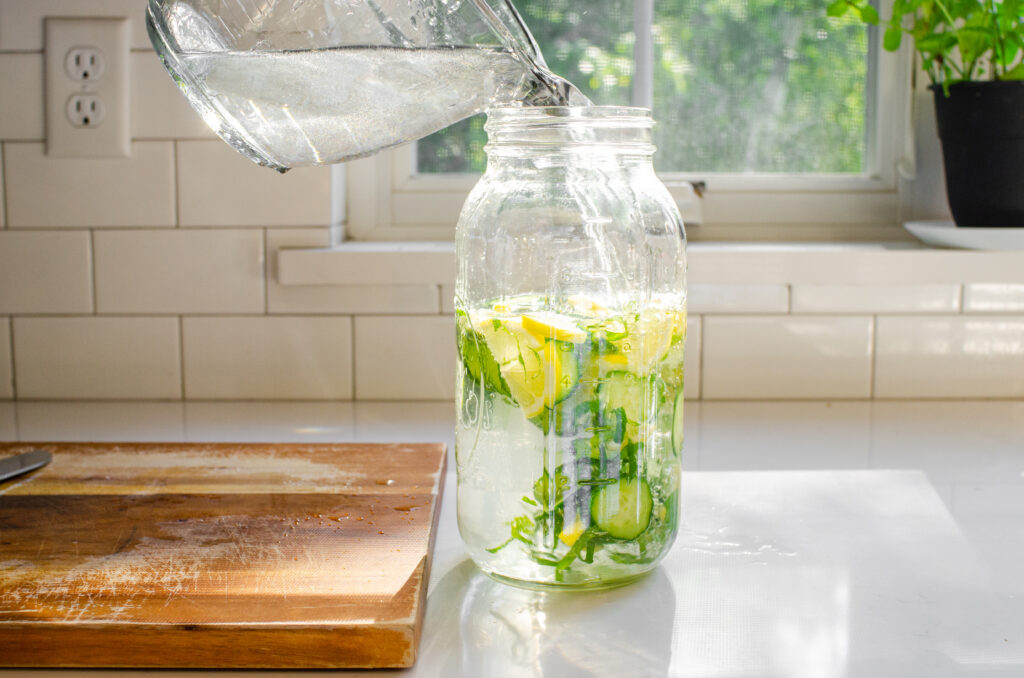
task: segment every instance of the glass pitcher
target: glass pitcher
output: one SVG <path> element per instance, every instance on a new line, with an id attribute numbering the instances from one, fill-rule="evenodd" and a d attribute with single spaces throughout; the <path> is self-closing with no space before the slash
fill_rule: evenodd
<path id="1" fill-rule="evenodd" d="M 537 45 L 509 0 L 148 0 L 147 29 L 159 58 L 193 105 L 220 137 L 253 161 L 281 171 L 297 166 L 329 164 L 367 155 L 398 144 L 423 137 L 493 105 L 514 103 L 588 103 L 573 86 L 548 72 Z"/>
<path id="2" fill-rule="evenodd" d="M 507 108 L 488 111 L 488 167 L 463 207 L 456 234 L 456 312 L 458 363 L 456 448 L 459 528 L 472 558 L 486 573 L 505 581 L 537 587 L 601 588 L 623 584 L 651 570 L 670 547 L 676 533 L 683 426 L 683 358 L 686 334 L 685 235 L 677 206 L 652 169 L 651 115 L 644 109 L 593 106 Z"/>

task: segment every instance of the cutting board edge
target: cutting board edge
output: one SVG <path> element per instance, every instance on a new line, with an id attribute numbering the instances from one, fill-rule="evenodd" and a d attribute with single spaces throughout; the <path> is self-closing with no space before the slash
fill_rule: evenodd
<path id="1" fill-rule="evenodd" d="M 257 669 L 405 668 L 414 665 L 418 648 L 416 623 L 411 622 L 398 624 L 262 625 L 258 629 L 251 626 L 226 624 L 209 625 L 85 623 L 69 628 L 66 623 L 19 622 L 6 625 L 4 630 L 18 641 L 7 643 L 0 637 L 0 668 L 156 668 L 179 669 Z M 252 660 L 240 660 L 236 648 L 241 635 L 247 645 L 261 648 Z M 359 653 L 367 646 L 378 651 L 373 656 Z M 116 644 L 104 641 L 112 635 L 117 637 Z M 331 636 L 346 643 L 331 643 Z"/>
<path id="2" fill-rule="evenodd" d="M 437 475 L 437 481 L 436 490 L 433 495 L 432 517 L 426 554 L 421 563 L 422 571 L 422 582 L 416 606 L 413 647 L 414 659 L 419 647 L 426 607 L 428 599 L 428 591 L 433 557 L 444 497 L 445 481 L 447 473 L 448 457 L 447 445 L 441 443 L 442 449 L 440 457 L 440 465 Z"/>

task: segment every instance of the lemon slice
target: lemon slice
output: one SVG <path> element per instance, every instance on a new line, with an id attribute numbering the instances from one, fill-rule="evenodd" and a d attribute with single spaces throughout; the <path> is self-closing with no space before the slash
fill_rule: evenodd
<path id="1" fill-rule="evenodd" d="M 579 365 L 573 350 L 565 350 L 570 345 L 549 340 L 540 352 L 525 348 L 519 358 L 501 366 L 500 371 L 512 396 L 520 406 L 526 418 L 531 418 L 541 413 L 545 407 L 550 407 L 568 397 L 575 389 L 579 382 Z"/>
<path id="2" fill-rule="evenodd" d="M 626 336 L 612 342 L 628 362 L 628 369 L 636 374 L 645 375 L 653 371 L 668 353 L 673 337 L 677 319 L 675 314 L 657 310 L 649 310 L 641 313 L 635 322 L 628 324 Z"/>
<path id="3" fill-rule="evenodd" d="M 613 353 L 611 354 L 601 355 L 598 359 L 599 368 L 602 373 L 627 370 L 629 366 L 629 362 L 626 355 Z"/>
<path id="4" fill-rule="evenodd" d="M 677 337 L 681 337 L 685 339 L 687 330 L 687 314 L 685 310 L 678 310 L 680 311 L 675 311 L 671 314 L 674 319 L 673 326 L 673 340 Z"/>
<path id="5" fill-rule="evenodd" d="M 565 525 L 559 535 L 559 539 L 568 546 L 572 547 L 586 529 L 579 517 L 577 516 L 571 525 Z"/>
<path id="6" fill-rule="evenodd" d="M 554 312 L 536 312 L 522 315 L 522 324 L 525 329 L 537 337 L 544 339 L 552 339 L 579 344 L 586 341 L 588 333 L 582 329 L 569 317 Z"/>
<path id="7" fill-rule="evenodd" d="M 545 406 L 545 372 L 543 362 L 535 351 L 527 349 L 522 352 L 521 359 L 511 361 L 501 366 L 500 370 L 512 396 L 518 404 L 527 418 L 535 417 L 543 411 Z"/>
<path id="8" fill-rule="evenodd" d="M 503 318 L 488 312 L 474 314 L 473 328 L 483 337 L 496 361 L 501 365 L 519 359 L 521 353 L 526 350 L 539 351 L 543 346 L 543 341 L 524 329 L 518 316 L 511 318 Z"/>
<path id="9" fill-rule="evenodd" d="M 608 308 L 596 300 L 584 294 L 575 294 L 568 297 L 566 301 L 576 311 L 585 315 L 600 316 L 607 312 Z"/>

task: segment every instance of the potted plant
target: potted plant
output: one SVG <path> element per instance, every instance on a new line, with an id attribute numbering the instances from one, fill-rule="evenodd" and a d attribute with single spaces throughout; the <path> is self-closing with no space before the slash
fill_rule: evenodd
<path id="1" fill-rule="evenodd" d="M 891 17 L 884 21 L 868 0 L 836 0 L 827 7 L 830 17 L 856 12 L 865 23 L 885 26 L 883 45 L 889 52 L 898 49 L 905 34 L 911 36 L 933 90 L 939 134 L 942 144 L 949 204 L 957 226 L 993 226 L 1024 227 L 1024 30 L 1024 0 L 895 0 Z"/>

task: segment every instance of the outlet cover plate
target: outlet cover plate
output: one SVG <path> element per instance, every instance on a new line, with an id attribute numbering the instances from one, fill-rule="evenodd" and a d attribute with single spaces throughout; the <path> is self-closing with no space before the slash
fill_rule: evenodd
<path id="1" fill-rule="evenodd" d="M 74 158 L 107 157 L 130 157 L 130 76 L 129 72 L 130 26 L 128 18 L 45 18 L 46 131 L 46 152 L 48 156 Z M 82 49 L 98 50 L 102 57 L 102 70 L 97 77 L 84 80 L 71 77 L 67 65 L 69 52 Z M 97 124 L 82 125 L 80 121 L 71 121 L 68 100 L 79 95 L 94 97 L 102 103 L 103 117 Z"/>

